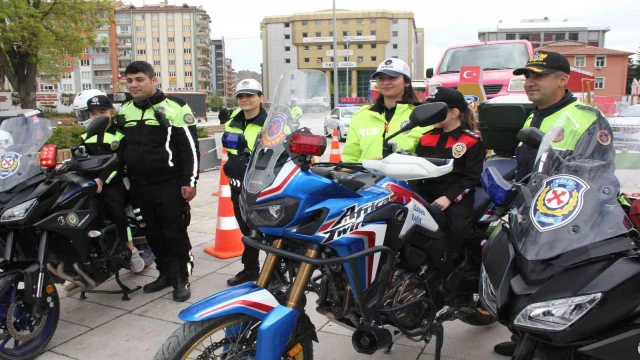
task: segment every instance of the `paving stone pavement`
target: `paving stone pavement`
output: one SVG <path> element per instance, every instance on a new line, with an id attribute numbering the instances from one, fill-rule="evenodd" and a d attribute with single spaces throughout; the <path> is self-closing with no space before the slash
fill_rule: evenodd
<path id="1" fill-rule="evenodd" d="M 205 253 L 203 248 L 214 244 L 218 198 L 210 195 L 219 187 L 219 171 L 214 171 L 201 174 L 197 196 L 192 203 L 193 217 L 189 231 L 195 259 L 194 275 L 191 279 L 192 298 L 186 303 L 177 303 L 172 300 L 171 289 L 152 294 L 146 294 L 141 291 L 133 293 L 129 302 L 122 302 L 119 295 L 87 294 L 87 300 L 80 300 L 78 295 L 62 299 L 60 319 L 56 332 L 45 353 L 39 356 L 37 360 L 111 360 L 115 359 L 142 360 L 152 359 L 155 353 L 165 340 L 182 322 L 177 316 L 180 311 L 196 301 L 227 288 L 226 281 L 229 276 L 238 272 L 243 267 L 239 259 L 220 260 Z M 320 343 L 314 345 L 315 358 L 320 359 L 405 359 L 426 360 L 433 359 L 434 348 L 423 343 L 415 343 L 405 339 L 399 341 L 389 355 L 379 352 L 372 356 L 360 355 L 353 350 L 350 332 L 340 326 L 330 322 L 315 311 L 316 294 L 309 294 L 307 311 L 318 332 Z M 492 352 L 493 344 L 509 339 L 509 332 L 499 324 L 481 328 L 472 327 L 458 321 L 445 323 L 445 342 L 442 359 L 507 359 Z M 153 265 L 138 275 L 122 271 L 122 281 L 129 286 L 142 285 L 153 280 L 157 273 Z M 113 279 L 97 288 L 104 290 L 117 289 Z"/>

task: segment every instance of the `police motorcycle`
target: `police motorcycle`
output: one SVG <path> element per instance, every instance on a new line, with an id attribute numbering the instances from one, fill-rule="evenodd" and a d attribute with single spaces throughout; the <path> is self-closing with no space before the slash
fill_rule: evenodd
<path id="1" fill-rule="evenodd" d="M 524 143 L 538 149 L 535 169 L 528 182 L 516 184 L 507 182 L 491 169 L 485 170 L 482 181 L 490 196 L 499 206 L 498 211 L 504 219 L 489 238 L 483 252 L 481 275 L 481 300 L 487 310 L 520 339 L 512 360 L 542 359 L 639 359 L 640 339 L 640 238 L 637 230 L 640 226 L 640 201 L 619 201 L 620 193 L 637 192 L 637 180 L 640 175 L 640 159 L 637 154 L 625 154 L 614 164 L 622 169 L 613 170 L 614 154 L 605 160 L 580 159 L 570 156 L 563 159 L 561 146 L 551 146 L 569 135 L 556 131 L 545 136 L 538 129 L 529 128 L 521 130 L 519 137 Z M 596 129 L 598 142 L 604 147 L 613 146 L 610 128 Z M 570 118 L 561 116 L 551 128 L 564 129 L 574 126 Z"/>
<path id="2" fill-rule="evenodd" d="M 70 159 L 56 165 L 57 146 L 44 144 L 53 135 L 49 120 L 35 117 L 14 117 L 2 122 L 0 129 L 11 134 L 14 142 L 0 158 L 0 233 L 4 247 L 3 259 L 0 263 L 0 359 L 29 359 L 42 353 L 55 333 L 60 313 L 60 299 L 55 284 L 70 283 L 66 289 L 68 295 L 88 292 L 114 275 L 121 290 L 103 292 L 123 295 L 123 300 L 127 300 L 129 293 L 138 289 L 130 289 L 119 280 L 118 271 L 128 266 L 131 254 L 125 244 L 118 240 L 115 224 L 104 227 L 93 200 L 97 187 L 92 177 L 84 175 L 100 172 L 116 160 L 117 154 L 105 156 L 88 156 L 81 145 Z M 105 131 L 109 118 L 103 117 L 95 120 L 87 129 L 88 138 Z"/>
<path id="3" fill-rule="evenodd" d="M 412 191 L 406 181 L 440 176 L 453 170 L 453 160 L 427 159 L 387 150 L 384 160 L 369 160 L 359 164 L 331 163 L 312 163 L 312 158 L 325 152 L 327 144 L 324 135 L 314 135 L 306 128 L 291 132 L 291 120 L 287 105 L 292 95 L 319 96 L 327 89 L 327 80 L 322 72 L 297 70 L 283 73 L 267 120 L 252 152 L 246 149 L 246 141 L 241 134 L 227 133 L 223 136 L 224 147 L 251 153 L 240 204 L 242 215 L 255 231 L 252 236 L 243 238 L 244 244 L 264 251 L 268 254 L 256 283 L 245 283 L 213 295 L 180 312 L 179 318 L 186 322 L 169 337 L 155 355 L 156 360 L 195 358 L 311 359 L 313 355 L 313 341 L 318 341 L 316 330 L 305 312 L 307 290 L 318 293 L 316 310 L 333 321 L 353 331 L 352 344 L 358 353 L 371 354 L 379 350 L 389 351 L 396 340 L 404 336 L 416 342 L 429 341 L 435 334 L 439 354 L 443 338 L 442 321 L 458 319 L 473 325 L 487 325 L 495 321 L 476 301 L 479 279 L 479 251 L 476 270 L 469 273 L 471 258 L 456 266 L 442 254 L 447 240 L 447 217 Z M 445 104 L 435 103 L 416 107 L 407 125 L 397 133 L 387 136 L 385 144 L 404 131 L 442 121 L 448 112 Z M 285 290 L 270 292 L 269 287 L 283 260 L 287 263 L 289 283 Z M 482 216 L 489 206 L 488 201 L 478 207 L 478 217 Z M 355 174 L 342 173 L 339 168 L 355 170 Z"/>

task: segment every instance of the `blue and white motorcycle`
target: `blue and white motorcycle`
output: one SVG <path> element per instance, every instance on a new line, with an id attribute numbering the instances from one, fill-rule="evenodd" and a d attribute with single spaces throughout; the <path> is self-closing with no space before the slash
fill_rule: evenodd
<path id="1" fill-rule="evenodd" d="M 313 163 L 313 157 L 324 154 L 327 143 L 324 135 L 313 135 L 306 127 L 292 132 L 290 113 L 287 106 L 292 96 L 300 97 L 326 96 L 327 80 L 321 71 L 292 71 L 284 74 L 277 87 L 277 95 L 264 128 L 251 152 L 240 134 L 224 134 L 225 146 L 250 153 L 249 164 L 241 200 L 242 215 L 254 230 L 254 236 L 242 238 L 245 245 L 255 247 L 268 253 L 257 283 L 246 283 L 215 294 L 183 310 L 178 317 L 186 322 L 171 335 L 156 354 L 155 359 L 312 359 L 316 330 L 305 312 L 307 290 L 318 294 L 317 311 L 341 325 L 353 330 L 352 343 L 357 352 L 368 354 L 381 350 L 389 351 L 394 341 L 402 337 L 428 342 L 435 335 L 439 354 L 443 338 L 442 321 L 458 319 L 477 326 L 492 324 L 496 320 L 482 309 L 477 297 L 480 265 L 480 251 L 469 250 L 465 259 L 455 263 L 447 256 L 448 226 L 445 214 L 425 201 L 410 188 L 408 181 L 441 176 L 453 170 L 453 159 L 427 159 L 389 150 L 384 160 L 367 160 L 361 164 Z M 410 129 L 439 122 L 447 116 L 446 104 L 436 103 L 416 107 L 407 126 L 384 140 L 386 150 L 391 139 Z M 481 229 L 486 230 L 492 221 L 490 201 L 480 186 L 476 191 L 476 211 Z M 513 176 L 515 164 L 512 159 L 497 159 L 491 162 L 506 177 Z M 281 275 L 283 268 L 291 281 L 277 291 L 269 291 L 272 278 Z M 356 171 L 352 173 L 340 172 L 339 168 Z"/>

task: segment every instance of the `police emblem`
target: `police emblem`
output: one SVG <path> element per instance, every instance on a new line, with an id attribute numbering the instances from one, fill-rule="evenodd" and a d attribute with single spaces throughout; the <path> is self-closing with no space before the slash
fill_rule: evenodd
<path id="1" fill-rule="evenodd" d="M 464 97 L 467 102 L 469 108 L 475 112 L 478 106 L 479 102 L 479 97 L 475 95 L 464 95 Z"/>
<path id="2" fill-rule="evenodd" d="M 540 191 L 536 194 L 535 199 L 531 207 L 531 217 L 536 228 L 542 232 L 559 228 L 572 221 L 578 214 L 582 208 L 584 193 L 590 188 L 585 182 L 578 178 L 567 175 L 559 175 L 546 179 Z"/>
<path id="3" fill-rule="evenodd" d="M 282 142 L 286 137 L 285 128 L 287 124 L 287 116 L 282 113 L 276 113 L 269 121 L 265 131 L 263 133 L 262 138 L 262 142 L 264 146 L 268 147 L 272 147 Z"/>
<path id="4" fill-rule="evenodd" d="M 111 150 L 117 150 L 119 146 L 119 141 L 117 140 L 113 140 L 110 144 Z"/>
<path id="5" fill-rule="evenodd" d="M 599 131 L 597 135 L 598 142 L 602 145 L 606 146 L 610 144 L 611 142 L 611 135 L 608 130 L 603 129 Z"/>
<path id="6" fill-rule="evenodd" d="M 559 142 L 563 140 L 564 138 L 564 129 L 559 127 L 555 127 L 549 130 L 550 141 L 554 142 Z"/>
<path id="7" fill-rule="evenodd" d="M 192 125 L 195 121 L 195 119 L 193 115 L 191 114 L 185 114 L 183 118 L 185 123 L 188 125 Z"/>
<path id="8" fill-rule="evenodd" d="M 4 154 L 0 157 L 0 179 L 5 179 L 13 175 L 17 172 L 20 167 L 20 162 L 21 154 L 13 152 L 9 152 Z"/>
<path id="9" fill-rule="evenodd" d="M 465 143 L 460 142 L 455 144 L 454 144 L 452 148 L 452 154 L 454 158 L 460 158 L 466 151 L 467 150 L 466 145 Z"/>
<path id="10" fill-rule="evenodd" d="M 529 62 L 541 62 L 545 60 L 545 58 L 549 55 L 545 54 L 542 54 L 538 52 L 536 52 L 530 57 Z"/>
<path id="11" fill-rule="evenodd" d="M 78 217 L 75 213 L 69 213 L 66 218 L 67 223 L 71 226 L 75 226 L 78 225 L 79 218 Z"/>

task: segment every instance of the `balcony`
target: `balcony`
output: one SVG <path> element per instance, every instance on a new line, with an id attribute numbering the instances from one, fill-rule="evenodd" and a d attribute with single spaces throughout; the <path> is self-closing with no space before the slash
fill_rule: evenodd
<path id="1" fill-rule="evenodd" d="M 123 43 L 118 42 L 117 44 L 117 48 L 120 49 L 124 49 L 133 47 L 131 42 L 127 42 Z"/>
<path id="2" fill-rule="evenodd" d="M 117 33 L 117 37 L 131 37 L 132 33 L 130 31 L 128 32 L 124 32 L 118 31 Z"/>
<path id="3" fill-rule="evenodd" d="M 94 64 L 91 66 L 95 69 L 111 69 L 111 64 Z"/>
<path id="4" fill-rule="evenodd" d="M 212 70 L 209 65 L 205 64 L 198 64 L 198 69 L 206 72 L 211 73 L 212 71 Z"/>
<path id="5" fill-rule="evenodd" d="M 197 54 L 197 58 L 208 59 L 210 60 L 210 54 L 207 52 L 198 52 Z"/>
<path id="6" fill-rule="evenodd" d="M 198 41 L 197 43 L 197 47 L 206 49 L 210 48 L 210 45 L 205 42 L 202 41 Z"/>
<path id="7" fill-rule="evenodd" d="M 131 60 L 132 58 L 132 53 L 130 52 L 126 53 L 119 53 L 118 56 L 118 60 Z"/>
<path id="8" fill-rule="evenodd" d="M 116 17 L 116 24 L 121 25 L 126 25 L 131 24 L 131 19 L 130 17 L 126 18 L 120 18 Z"/>
<path id="9" fill-rule="evenodd" d="M 196 24 L 199 25 L 208 25 L 209 23 L 209 19 L 203 18 L 199 18 L 196 20 Z"/>

